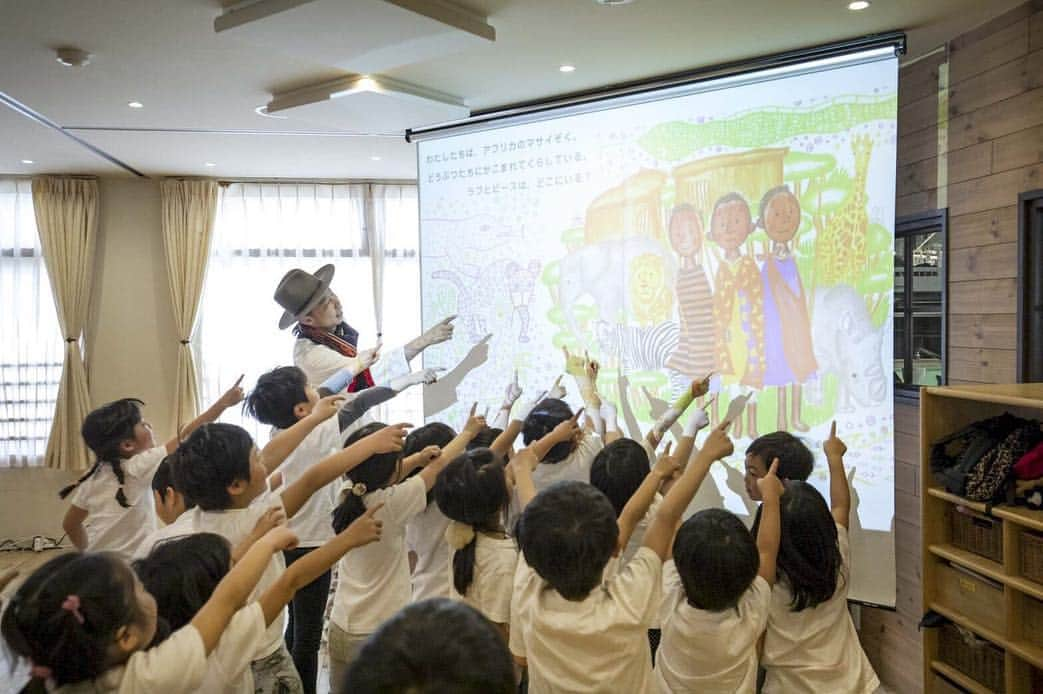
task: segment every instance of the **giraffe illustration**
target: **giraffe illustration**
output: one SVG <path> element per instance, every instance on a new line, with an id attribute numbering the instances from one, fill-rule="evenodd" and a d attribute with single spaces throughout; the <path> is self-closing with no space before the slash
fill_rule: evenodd
<path id="1" fill-rule="evenodd" d="M 855 163 L 855 173 L 852 192 L 843 206 L 831 216 L 815 243 L 816 265 L 816 285 L 826 287 L 841 284 L 853 285 L 864 275 L 867 265 L 867 235 L 868 221 L 866 188 L 868 169 L 873 143 L 870 136 L 853 136 L 851 145 Z"/>

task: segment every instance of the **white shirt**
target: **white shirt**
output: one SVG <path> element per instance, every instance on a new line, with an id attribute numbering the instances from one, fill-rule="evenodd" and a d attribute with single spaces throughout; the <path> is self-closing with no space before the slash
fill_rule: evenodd
<path id="1" fill-rule="evenodd" d="M 191 527 L 193 533 L 204 532 L 215 533 L 226 538 L 233 547 L 242 542 L 253 530 L 258 520 L 272 507 L 282 508 L 282 500 L 280 494 L 264 493 L 245 508 L 214 511 L 205 511 L 197 507 L 183 514 L 192 516 Z M 283 644 L 283 633 L 285 629 L 285 616 L 281 613 L 267 628 L 262 646 L 250 656 L 250 660 L 258 660 L 275 652 Z M 277 552 L 272 557 L 249 599 L 254 600 L 276 582 L 279 577 L 285 570 L 285 561 L 281 552 Z"/>
<path id="2" fill-rule="evenodd" d="M 643 544 L 644 537 L 651 522 L 654 518 L 664 498 L 662 494 L 657 491 L 654 496 L 653 500 L 642 519 L 637 523 L 632 533 L 627 545 L 622 552 L 621 563 L 625 565 L 633 557 Z"/>
<path id="3" fill-rule="evenodd" d="M 531 475 L 537 494 L 554 483 L 561 481 L 573 481 L 590 482 L 590 470 L 595 457 L 604 447 L 603 441 L 597 434 L 586 432 L 577 447 L 564 459 L 557 463 L 540 462 Z M 509 527 L 520 514 L 520 505 L 516 488 L 512 495 L 508 523 Z"/>
<path id="4" fill-rule="evenodd" d="M 528 658 L 529 692 L 533 694 L 556 692 L 591 692 L 647 694 L 653 691 L 651 656 L 646 631 L 654 619 L 659 603 L 662 562 L 653 550 L 643 546 L 624 568 L 581 601 L 568 601 L 552 588 L 519 556 L 511 606 L 510 649 L 515 656 Z"/>
<path id="5" fill-rule="evenodd" d="M 148 556 L 155 547 L 165 541 L 179 538 L 193 533 L 193 514 L 186 510 L 171 523 L 151 531 L 138 546 L 133 555 L 133 560 L 142 559 Z"/>
<path id="6" fill-rule="evenodd" d="M 316 426 L 279 466 L 283 479 L 283 489 L 288 487 L 302 477 L 311 466 L 328 456 L 341 450 L 344 442 L 356 427 L 357 421 L 341 432 L 338 415 L 334 415 Z M 336 503 L 339 480 L 335 480 L 315 492 L 287 522 L 287 526 L 299 537 L 299 548 L 319 547 L 334 536 L 331 515 Z"/>
<path id="7" fill-rule="evenodd" d="M 293 359 L 296 366 L 304 371 L 309 382 L 316 385 L 321 383 L 338 371 L 344 368 L 350 368 L 353 372 L 358 373 L 359 362 L 357 357 L 347 357 L 327 346 L 318 344 L 306 338 L 298 338 L 294 343 Z M 409 366 L 405 358 L 404 348 L 399 347 L 390 349 L 382 348 L 379 358 L 369 369 L 375 384 L 388 384 L 392 379 L 409 373 Z"/>
<path id="8" fill-rule="evenodd" d="M 715 694 L 753 694 L 756 689 L 758 657 L 757 644 L 767 624 L 771 597 L 771 586 L 759 575 L 741 597 L 736 607 L 719 612 L 701 610 L 689 604 L 673 560 L 664 564 L 663 587 L 662 636 L 655 663 L 655 681 L 660 694 L 679 694 L 683 692 Z"/>
<path id="9" fill-rule="evenodd" d="M 416 554 L 416 563 L 412 573 L 412 601 L 416 602 L 435 597 L 450 597 L 450 583 L 444 570 L 450 556 L 449 547 L 444 537 L 450 521 L 442 514 L 436 503 L 432 501 L 425 509 L 407 522 L 405 539 L 408 550 Z"/>
<path id="10" fill-rule="evenodd" d="M 448 560 L 448 577 L 453 597 L 470 605 L 483 614 L 489 621 L 500 624 L 509 624 L 514 575 L 517 568 L 519 552 L 514 539 L 509 537 L 503 538 L 493 537 L 479 532 L 476 537 L 475 563 L 472 581 L 464 596 L 457 592 L 452 582 L 453 571 L 452 558 Z"/>
<path id="11" fill-rule="evenodd" d="M 251 602 L 236 612 L 222 634 L 218 643 L 207 659 L 207 672 L 199 692 L 203 694 L 254 694 L 254 681 L 252 672 L 250 654 L 257 652 L 264 643 L 266 627 L 263 610 L 259 602 Z"/>
<path id="12" fill-rule="evenodd" d="M 168 694 L 197 694 L 207 671 L 207 660 L 202 637 L 194 626 L 190 624 L 176 631 L 155 648 L 134 652 L 124 664 L 110 669 L 93 681 L 86 681 L 60 687 L 55 691 L 64 694 L 97 694 L 101 693 L 136 694 L 154 694 L 159 691 Z"/>
<path id="13" fill-rule="evenodd" d="M 138 546 L 155 527 L 155 514 L 151 486 L 151 481 L 156 469 L 168 453 L 165 446 L 156 446 L 120 462 L 124 475 L 123 491 L 130 508 L 122 507 L 115 497 L 120 485 L 110 464 L 101 462 L 93 475 L 85 480 L 73 491 L 70 500 L 73 505 L 87 512 L 87 518 L 85 522 L 89 551 L 109 551 L 119 553 L 126 559 L 132 557 Z"/>
<path id="14" fill-rule="evenodd" d="M 772 590 L 770 613 L 763 649 L 762 664 L 766 670 L 765 694 L 781 692 L 847 692 L 851 694 L 867 694 L 879 688 L 879 681 L 862 649 L 847 607 L 850 567 L 850 555 L 847 529 L 837 524 L 838 539 L 842 562 L 837 588 L 831 598 L 813 608 L 794 613 L 789 606 L 793 596 L 782 578 Z"/>
<path id="15" fill-rule="evenodd" d="M 364 635 L 372 633 L 386 620 L 410 602 L 410 577 L 405 539 L 405 527 L 408 520 L 423 510 L 426 504 L 426 486 L 419 474 L 396 485 L 371 492 L 364 497 L 364 503 L 367 507 L 383 502 L 384 506 L 374 516 L 384 523 L 380 541 L 353 550 L 339 561 L 338 581 L 330 621 L 346 632 L 353 635 Z"/>

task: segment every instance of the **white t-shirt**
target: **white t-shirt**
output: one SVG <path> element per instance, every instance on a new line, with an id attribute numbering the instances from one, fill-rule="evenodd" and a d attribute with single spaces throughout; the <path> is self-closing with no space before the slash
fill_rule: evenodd
<path id="1" fill-rule="evenodd" d="M 828 601 L 799 612 L 793 612 L 790 607 L 792 596 L 783 577 L 772 590 L 770 613 L 761 662 L 766 671 L 764 694 L 799 691 L 818 692 L 847 692 L 851 694 L 867 694 L 879 688 L 879 681 L 861 646 L 847 607 L 850 567 L 850 555 L 847 529 L 837 524 L 838 539 L 842 562 L 836 591 Z"/>
<path id="2" fill-rule="evenodd" d="M 150 532 L 138 546 L 132 559 L 144 559 L 158 545 L 165 541 L 179 538 L 193 533 L 194 517 L 190 511 L 186 511 L 176 518 L 172 523 L 165 525 Z"/>
<path id="3" fill-rule="evenodd" d="M 450 556 L 449 547 L 444 537 L 450 521 L 441 512 L 433 500 L 425 509 L 407 522 L 405 539 L 408 550 L 416 554 L 416 564 L 412 573 L 412 601 L 415 602 L 436 597 L 450 598 L 450 583 L 447 579 L 444 568 Z"/>
<path id="4" fill-rule="evenodd" d="M 452 582 L 453 570 L 451 555 L 448 561 L 448 577 L 453 597 L 470 605 L 479 611 L 491 622 L 502 624 L 509 624 L 514 575 L 517 568 L 519 552 L 514 539 L 509 537 L 503 538 L 493 537 L 479 532 L 476 538 L 475 563 L 472 581 L 465 595 L 458 594 Z"/>
<path id="5" fill-rule="evenodd" d="M 405 526 L 409 519 L 422 511 L 426 503 L 426 486 L 419 474 L 396 485 L 371 492 L 364 497 L 364 503 L 367 507 L 383 502 L 384 506 L 374 516 L 383 522 L 381 540 L 353 550 L 339 561 L 338 580 L 330 620 L 341 629 L 352 635 L 366 635 L 374 632 L 380 624 L 410 602 L 410 577 L 405 539 Z"/>
<path id="6" fill-rule="evenodd" d="M 265 621 L 263 611 L 259 602 L 251 602 L 236 612 L 225 629 L 218 643 L 207 659 L 207 672 L 200 690 L 201 694 L 254 694 L 254 685 L 250 655 L 260 650 L 265 639 Z"/>
<path id="7" fill-rule="evenodd" d="M 655 663 L 655 678 L 658 691 L 663 694 L 679 694 L 683 692 L 714 694 L 753 694 L 756 689 L 758 657 L 757 644 L 767 625 L 771 596 L 771 586 L 758 575 L 734 608 L 719 612 L 701 610 L 689 604 L 673 560 L 664 564 L 663 585 L 662 636 Z"/>
<path id="8" fill-rule="evenodd" d="M 183 514 L 192 516 L 191 528 L 193 533 L 204 532 L 212 532 L 226 538 L 233 547 L 242 542 L 253 530 L 258 520 L 272 507 L 282 508 L 281 495 L 267 492 L 255 499 L 246 508 L 209 511 L 195 508 Z M 261 647 L 250 656 L 250 660 L 257 660 L 272 654 L 282 645 L 285 626 L 285 614 L 281 614 L 268 627 Z M 249 599 L 255 600 L 274 583 L 285 570 L 285 561 L 281 552 L 277 552 L 272 557 Z"/>
<path id="9" fill-rule="evenodd" d="M 652 520 L 655 516 L 664 498 L 661 493 L 656 492 L 652 502 L 643 518 L 638 522 L 633 531 L 627 545 L 622 552 L 622 564 L 629 562 L 643 544 L 644 538 L 648 528 Z"/>
<path id="10" fill-rule="evenodd" d="M 356 372 L 358 368 L 358 359 L 354 357 L 347 357 L 327 346 L 318 344 L 306 338 L 299 338 L 295 341 L 293 355 L 294 364 L 305 373 L 309 382 L 313 384 L 320 384 L 342 368 L 350 368 Z M 402 347 L 388 349 L 382 348 L 379 358 L 369 369 L 371 376 L 376 384 L 388 384 L 392 379 L 409 373 L 409 366 Z"/>
<path id="11" fill-rule="evenodd" d="M 561 481 L 573 481 L 590 482 L 590 470 L 595 457 L 604 447 L 603 441 L 597 434 L 586 432 L 577 447 L 564 459 L 557 463 L 540 462 L 531 475 L 537 494 L 554 483 Z M 516 488 L 512 494 L 508 525 L 511 526 L 521 511 Z"/>
<path id="12" fill-rule="evenodd" d="M 646 694 L 653 691 L 652 665 L 647 630 L 654 620 L 659 604 L 662 562 L 653 550 L 643 546 L 624 568 L 581 601 L 568 601 L 552 588 L 519 556 L 511 606 L 510 649 L 513 654 L 528 659 L 529 693 L 534 694 L 557 692 L 626 692 L 630 694 Z"/>
<path id="13" fill-rule="evenodd" d="M 86 511 L 88 515 L 85 522 L 89 551 L 107 551 L 119 553 L 126 559 L 131 558 L 138 546 L 155 527 L 155 514 L 151 486 L 151 481 L 156 469 L 168 453 L 165 446 L 156 446 L 120 462 L 124 477 L 123 489 L 129 508 L 122 507 L 115 497 L 120 485 L 110 464 L 102 462 L 92 476 L 82 482 L 73 492 L 70 498 L 71 504 Z"/>
<path id="14" fill-rule="evenodd" d="M 335 415 L 316 426 L 279 466 L 283 479 L 283 489 L 301 478 L 310 467 L 326 457 L 342 449 L 344 442 L 354 429 L 356 422 L 341 433 L 339 418 Z M 287 521 L 287 526 L 299 537 L 299 548 L 319 547 L 333 537 L 331 514 L 335 507 L 339 480 L 335 480 L 314 493 L 301 507 L 295 515 Z"/>
<path id="15" fill-rule="evenodd" d="M 201 691 L 200 687 L 207 672 L 207 660 L 202 637 L 194 626 L 186 625 L 172 634 L 155 648 L 134 652 L 124 664 L 110 669 L 93 681 L 86 681 L 60 687 L 55 691 L 64 694 L 97 694 L 102 693 L 135 694 L 153 694 L 160 692 L 167 694 L 195 694 Z"/>

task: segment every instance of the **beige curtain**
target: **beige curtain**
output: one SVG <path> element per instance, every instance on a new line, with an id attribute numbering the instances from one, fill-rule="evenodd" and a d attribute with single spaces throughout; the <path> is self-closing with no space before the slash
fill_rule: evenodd
<path id="1" fill-rule="evenodd" d="M 46 464 L 51 467 L 66 469 L 82 469 L 88 465 L 89 456 L 80 434 L 81 423 L 89 410 L 88 386 L 80 342 L 88 312 L 98 220 L 98 188 L 96 180 L 52 177 L 40 177 L 32 181 L 33 205 L 45 264 L 49 275 L 60 327 L 65 338 L 65 355 L 52 426 L 45 455 Z"/>
<path id="2" fill-rule="evenodd" d="M 197 373 L 190 344 L 207 267 L 217 205 L 218 183 L 212 180 L 172 180 L 164 180 L 161 185 L 162 215 L 162 227 L 173 310 L 179 340 L 175 390 L 174 425 L 176 431 L 196 417 L 199 410 L 199 390 Z"/>

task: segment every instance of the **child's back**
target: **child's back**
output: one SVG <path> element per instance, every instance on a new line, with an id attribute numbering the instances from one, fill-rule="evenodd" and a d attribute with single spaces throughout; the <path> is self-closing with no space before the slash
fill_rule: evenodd
<path id="1" fill-rule="evenodd" d="M 859 694 L 874 692 L 879 686 L 879 681 L 862 649 L 847 607 L 850 567 L 850 553 L 847 528 L 839 522 L 834 523 L 824 499 L 813 487 L 803 482 L 789 482 L 782 503 L 782 545 L 779 556 L 780 578 L 772 593 L 770 616 L 764 642 L 762 663 L 766 670 L 764 693 L 802 691 L 841 691 Z"/>
<path id="2" fill-rule="evenodd" d="M 540 493 L 527 507 L 519 527 L 519 541 L 525 558 L 519 559 L 511 605 L 510 649 L 514 655 L 529 662 L 529 692 L 649 692 L 653 691 L 651 660 L 646 634 L 655 617 L 660 586 L 662 561 L 655 551 L 643 546 L 626 566 L 602 585 L 601 577 L 617 541 L 616 515 L 606 496 L 585 482 L 559 482 Z M 553 587 L 539 573 L 560 578 Z"/>

